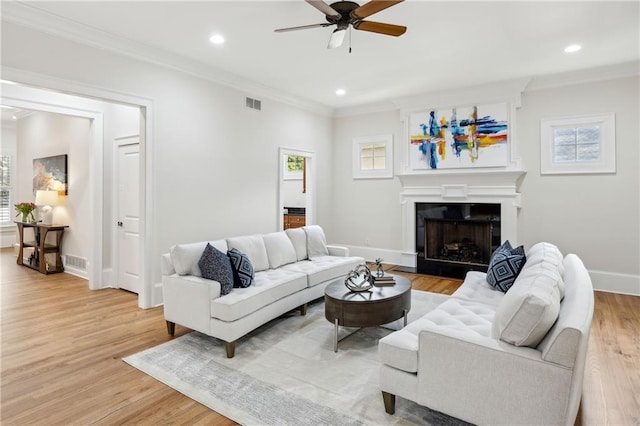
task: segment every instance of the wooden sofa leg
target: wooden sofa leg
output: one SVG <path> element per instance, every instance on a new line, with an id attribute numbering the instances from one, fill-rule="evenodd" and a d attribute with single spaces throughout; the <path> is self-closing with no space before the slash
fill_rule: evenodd
<path id="1" fill-rule="evenodd" d="M 233 342 L 225 342 L 225 346 L 226 354 L 227 358 L 233 358 L 235 354 L 235 341 Z"/>
<path id="2" fill-rule="evenodd" d="M 170 336 L 174 336 L 175 332 L 175 322 L 166 321 L 167 329 L 168 333 Z"/>
<path id="3" fill-rule="evenodd" d="M 307 312 L 307 305 L 306 303 L 302 305 L 299 308 L 301 316 L 305 316 Z"/>
<path id="4" fill-rule="evenodd" d="M 382 395 L 384 403 L 386 413 L 391 414 L 391 415 L 395 413 L 395 400 L 396 396 L 392 394 L 382 391 Z"/>

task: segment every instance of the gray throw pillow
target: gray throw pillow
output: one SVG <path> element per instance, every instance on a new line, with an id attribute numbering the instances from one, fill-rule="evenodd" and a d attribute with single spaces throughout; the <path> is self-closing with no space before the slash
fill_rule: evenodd
<path id="1" fill-rule="evenodd" d="M 247 255 L 234 248 L 233 248 L 226 253 L 231 262 L 234 282 L 233 286 L 239 288 L 246 288 L 252 285 L 255 276 L 254 272 L 254 268 L 250 260 Z"/>
<path id="2" fill-rule="evenodd" d="M 508 240 L 496 250 L 491 257 L 486 277 L 487 282 L 494 288 L 503 292 L 507 292 L 512 285 L 522 269 L 526 261 L 526 258 L 523 246 L 520 246 L 514 249 Z"/>
<path id="3" fill-rule="evenodd" d="M 230 260 L 226 255 L 208 243 L 198 263 L 203 278 L 214 280 L 220 283 L 221 289 L 221 295 L 225 295 L 230 293 L 233 287 L 233 272 Z"/>

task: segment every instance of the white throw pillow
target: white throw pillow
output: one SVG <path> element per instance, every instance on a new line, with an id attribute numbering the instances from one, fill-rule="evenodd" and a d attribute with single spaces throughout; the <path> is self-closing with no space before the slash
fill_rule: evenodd
<path id="1" fill-rule="evenodd" d="M 321 227 L 317 225 L 311 225 L 303 227 L 306 234 L 307 240 L 307 244 L 308 254 L 309 258 L 320 256 L 324 256 L 329 254 L 326 245 L 326 238 L 323 231 Z"/>
<path id="2" fill-rule="evenodd" d="M 198 263 L 208 242 L 202 242 L 174 245 L 170 250 L 170 256 L 175 270 L 178 275 L 187 275 L 202 276 Z M 209 242 L 213 246 L 225 254 L 227 250 L 227 245 L 226 240 L 218 240 Z"/>
<path id="3" fill-rule="evenodd" d="M 494 335 L 501 340 L 516 346 L 526 346 L 535 348 L 551 328 L 558 318 L 560 306 L 560 297 L 557 280 L 562 280 L 558 272 L 549 274 L 545 273 L 531 275 L 519 276 L 515 283 L 503 297 L 494 318 Z"/>
<path id="4" fill-rule="evenodd" d="M 296 252 L 292 242 L 284 231 L 280 231 L 263 235 L 263 238 L 267 252 L 270 268 L 274 269 L 286 264 L 297 262 Z"/>
<path id="5" fill-rule="evenodd" d="M 248 257 L 256 272 L 270 269 L 269 268 L 269 261 L 264 241 L 261 235 L 254 235 L 228 238 L 227 242 L 229 249 L 234 248 L 243 253 Z"/>
<path id="6" fill-rule="evenodd" d="M 305 260 L 308 258 L 307 245 L 307 238 L 304 229 L 300 228 L 293 228 L 285 230 L 286 234 L 290 239 L 295 249 L 298 262 L 299 261 Z"/>
<path id="7" fill-rule="evenodd" d="M 546 268 L 553 268 L 557 270 L 562 278 L 564 275 L 564 258 L 558 247 L 550 243 L 544 242 L 539 242 L 531 247 L 527 252 L 526 257 L 526 262 L 522 269 L 521 273 L 526 271 L 528 269 L 541 264 Z M 564 297 L 565 289 L 565 285 L 563 280 L 560 280 L 559 287 L 561 299 Z"/>

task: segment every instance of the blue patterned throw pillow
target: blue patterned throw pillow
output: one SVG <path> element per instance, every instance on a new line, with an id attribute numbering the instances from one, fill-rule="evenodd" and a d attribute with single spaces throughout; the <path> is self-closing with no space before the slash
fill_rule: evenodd
<path id="1" fill-rule="evenodd" d="M 526 262 L 526 258 L 523 246 L 520 246 L 514 249 L 508 240 L 505 243 L 495 250 L 491 258 L 488 269 L 486 279 L 491 286 L 503 292 L 507 292 L 514 282 Z"/>
<path id="2" fill-rule="evenodd" d="M 245 288 L 250 286 L 253 282 L 255 276 L 253 266 L 247 255 L 234 248 L 233 248 L 227 252 L 227 254 L 231 262 L 233 272 L 234 282 L 233 286 L 237 288 Z"/>
<path id="3" fill-rule="evenodd" d="M 221 286 L 221 295 L 225 295 L 231 292 L 234 283 L 232 267 L 228 257 L 222 252 L 218 250 L 210 244 L 208 243 L 198 263 L 203 278 L 214 280 L 219 282 Z"/>

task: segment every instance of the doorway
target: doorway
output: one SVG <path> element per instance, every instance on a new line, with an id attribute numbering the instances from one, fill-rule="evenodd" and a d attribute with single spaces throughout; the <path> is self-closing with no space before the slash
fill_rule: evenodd
<path id="1" fill-rule="evenodd" d="M 151 281 L 152 270 L 145 253 L 151 251 L 151 241 L 149 229 L 153 227 L 149 206 L 152 205 L 152 171 L 150 157 L 145 154 L 151 151 L 152 102 L 148 99 L 82 86 L 78 86 L 71 82 L 62 82 L 43 76 L 26 76 L 15 72 L 9 71 L 2 82 L 2 94 L 0 102 L 14 107 L 52 112 L 89 118 L 91 122 L 91 142 L 89 148 L 89 171 L 86 182 L 87 189 L 90 193 L 90 207 L 86 213 L 90 224 L 90 235 L 84 236 L 91 242 L 87 256 L 88 260 L 87 272 L 90 289 L 99 289 L 111 286 L 115 278 L 112 269 L 117 260 L 112 257 L 112 248 L 115 243 L 109 230 L 116 227 L 116 221 L 112 221 L 112 197 L 102 198 L 106 183 L 103 176 L 114 173 L 112 157 L 108 154 L 105 158 L 105 131 L 111 128 L 103 126 L 103 115 L 113 113 L 109 105 L 127 105 L 136 108 L 139 118 L 136 119 L 136 131 L 140 136 L 139 168 L 140 214 L 140 241 L 138 253 L 141 285 L 138 295 L 138 307 L 149 308 L 158 304 L 159 297 Z"/>
<path id="2" fill-rule="evenodd" d="M 284 230 L 309 225 L 315 223 L 315 175 L 314 162 L 315 156 L 314 152 L 285 148 L 279 148 L 279 199 L 277 216 L 278 220 L 278 230 Z"/>

